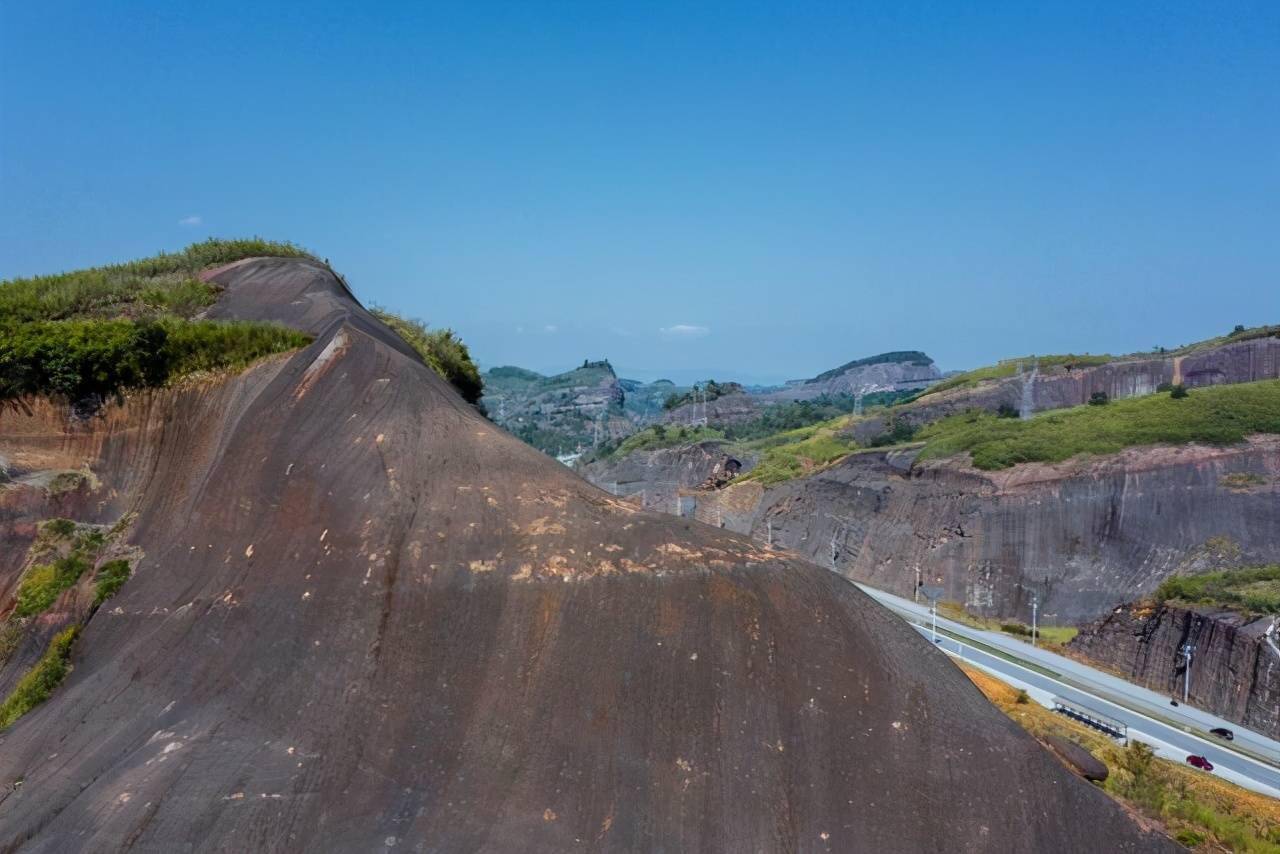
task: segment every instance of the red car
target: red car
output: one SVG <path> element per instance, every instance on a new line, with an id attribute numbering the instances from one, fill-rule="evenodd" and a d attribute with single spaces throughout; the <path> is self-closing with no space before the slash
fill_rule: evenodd
<path id="1" fill-rule="evenodd" d="M 1212 771 L 1214 767 L 1210 761 L 1203 756 L 1197 755 L 1189 755 L 1186 759 L 1188 764 L 1206 771 Z"/>

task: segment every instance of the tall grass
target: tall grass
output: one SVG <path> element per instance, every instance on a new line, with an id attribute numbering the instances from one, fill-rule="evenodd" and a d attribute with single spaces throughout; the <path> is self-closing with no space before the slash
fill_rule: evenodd
<path id="1" fill-rule="evenodd" d="M 214 301 L 218 289 L 197 279 L 196 274 L 204 268 L 256 256 L 313 257 L 293 244 L 272 242 L 256 238 L 245 240 L 211 240 L 194 244 L 176 253 L 162 253 L 151 258 L 53 275 L 16 279 L 0 282 L 0 324 L 91 317 L 150 317 L 164 315 L 189 318 Z"/>
<path id="2" fill-rule="evenodd" d="M 969 451 L 975 467 L 986 470 L 1002 469 L 1024 462 L 1059 462 L 1082 453 L 1111 454 L 1132 446 L 1197 442 L 1218 445 L 1234 444 L 1251 433 L 1280 433 L 1280 381 L 1267 381 L 1196 389 L 1182 400 L 1163 394 L 1112 402 L 1105 406 L 1083 406 L 1041 414 L 1028 421 L 1002 419 L 988 413 L 966 412 L 923 427 L 916 438 L 927 442 L 919 459 L 938 458 Z"/>
<path id="3" fill-rule="evenodd" d="M 465 344 L 450 328 L 431 330 L 421 321 L 404 317 L 380 307 L 372 307 L 371 313 L 394 331 L 414 349 L 428 366 L 455 388 L 464 399 L 471 403 L 477 403 L 483 393 L 483 379 Z"/>
<path id="4" fill-rule="evenodd" d="M 0 730 L 6 729 L 20 717 L 48 698 L 69 672 L 71 649 L 80 631 L 80 626 L 72 626 L 55 636 L 44 655 L 19 681 L 9 695 L 0 706 Z"/>

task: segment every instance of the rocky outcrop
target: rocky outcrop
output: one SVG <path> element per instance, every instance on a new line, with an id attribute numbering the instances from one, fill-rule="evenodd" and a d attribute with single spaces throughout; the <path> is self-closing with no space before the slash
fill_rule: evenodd
<path id="1" fill-rule="evenodd" d="M 851 578 L 909 597 L 917 581 L 946 588 L 945 597 L 981 614 L 1029 620 L 1031 594 L 1039 595 L 1042 620 L 1069 624 L 1094 617 L 1153 590 L 1165 577 L 1202 562 L 1207 551 L 1226 549 L 1245 562 L 1266 563 L 1280 559 L 1280 526 L 1275 523 L 1280 495 L 1280 436 L 1259 436 L 1233 447 L 1188 446 L 1132 449 L 1104 458 L 1080 458 L 1056 465 L 1028 464 L 997 472 L 981 472 L 954 459 L 913 465 L 913 450 L 859 452 L 818 474 L 765 488 L 750 481 L 690 498 L 698 518 L 719 518 L 727 527 L 796 551 Z"/>
<path id="2" fill-rule="evenodd" d="M 690 402 L 666 411 L 662 417 L 662 421 L 669 424 L 689 424 L 697 422 L 704 418 L 711 426 L 718 426 L 744 423 L 758 417 L 769 402 L 761 396 L 744 393 L 733 393 L 704 402 Z"/>
<path id="3" fill-rule="evenodd" d="M 1182 700 L 1184 681 L 1188 683 L 1190 703 L 1273 738 L 1280 737 L 1280 654 L 1263 638 L 1274 617 L 1250 619 L 1238 613 L 1196 606 L 1129 604 L 1117 608 L 1083 629 L 1068 646 L 1075 653 L 1124 675 L 1133 682 Z M 1187 643 L 1194 644 L 1190 680 L 1185 680 L 1185 662 L 1180 652 Z"/>
<path id="4" fill-rule="evenodd" d="M 205 385 L 134 396 L 81 426 L 66 408 L 40 403 L 0 411 L 0 453 L 24 470 L 86 468 L 95 474 L 75 508 L 83 516 L 136 513 L 128 539 L 145 556 L 110 603 L 89 615 L 69 654 L 70 671 L 49 698 L 0 734 L 0 849 L 43 851 L 708 851 L 1088 851 L 1102 838 L 1115 851 L 1175 851 L 1171 841 L 1142 831 L 1111 799 L 1064 769 L 913 629 L 831 572 L 738 535 L 652 513 L 601 492 L 486 421 L 391 332 L 356 304 L 327 267 L 303 260 L 257 259 L 216 275 L 223 292 L 211 316 L 278 320 L 315 336 L 313 345 Z M 22 545 L 25 530 L 61 499 L 28 483 L 7 494 L 0 552 Z"/>
<path id="5" fill-rule="evenodd" d="M 696 504 L 695 494 L 701 486 L 725 474 L 725 467 L 730 457 L 726 452 L 726 442 L 706 441 L 667 448 L 639 451 L 623 456 L 609 457 L 580 466 L 579 471 L 584 477 L 597 486 L 646 508 L 675 514 L 680 507 L 679 515 L 690 513 Z M 737 474 L 750 470 L 757 458 L 752 454 L 737 454 L 732 457 L 738 464 Z"/>
<path id="6" fill-rule="evenodd" d="M 1096 366 L 1077 367 L 1059 366 L 1040 368 L 1032 372 L 1033 360 L 1027 360 L 1024 371 L 1002 379 L 984 382 L 972 387 L 935 392 L 924 395 L 914 402 L 894 409 L 894 417 L 914 426 L 919 426 L 968 409 L 995 411 L 1004 406 L 1036 412 L 1086 404 L 1094 393 L 1105 393 L 1111 400 L 1152 394 L 1163 384 L 1182 384 L 1189 388 L 1280 378 L 1280 337 L 1262 337 L 1205 349 L 1188 354 L 1127 358 Z"/>
<path id="7" fill-rule="evenodd" d="M 883 354 L 853 361 L 808 380 L 789 382 L 786 388 L 766 395 L 772 401 L 806 400 L 822 395 L 855 394 L 873 389 L 883 391 L 908 391 L 926 388 L 941 379 L 942 375 L 931 358 L 919 351 L 903 351 Z"/>
<path id="8" fill-rule="evenodd" d="M 1053 753 L 1059 757 L 1067 766 L 1085 779 L 1096 782 L 1103 782 L 1109 777 L 1109 770 L 1106 764 L 1094 756 L 1088 749 L 1069 739 L 1062 736 L 1050 734 L 1044 736 L 1043 740 Z"/>

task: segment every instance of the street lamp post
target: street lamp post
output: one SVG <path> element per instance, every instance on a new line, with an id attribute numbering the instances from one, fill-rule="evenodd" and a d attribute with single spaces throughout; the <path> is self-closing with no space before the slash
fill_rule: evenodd
<path id="1" fill-rule="evenodd" d="M 1033 592 L 1032 603 L 1032 627 L 1031 640 L 1033 647 L 1037 645 L 1037 628 L 1038 606 L 1038 595 Z"/>
<path id="2" fill-rule="evenodd" d="M 1192 658 L 1195 648 L 1194 644 L 1187 642 L 1182 648 L 1181 653 L 1184 659 L 1184 696 L 1183 703 L 1187 704 L 1189 696 L 1189 682 Z"/>
<path id="3" fill-rule="evenodd" d="M 926 586 L 919 589 L 924 594 L 930 603 L 931 627 L 931 641 L 936 644 L 938 640 L 937 629 L 937 605 L 938 601 L 945 592 L 945 588 L 940 586 Z"/>

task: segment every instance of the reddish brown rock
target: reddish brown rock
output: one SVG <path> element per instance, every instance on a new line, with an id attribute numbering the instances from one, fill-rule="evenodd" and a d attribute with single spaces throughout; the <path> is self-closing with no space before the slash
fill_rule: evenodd
<path id="1" fill-rule="evenodd" d="M 100 485 L 67 499 L 22 485 L 4 491 L 0 551 L 24 548 L 34 521 L 58 513 L 103 523 L 136 511 L 129 540 L 144 554 L 128 584 L 89 619 L 72 655 L 73 671 L 52 697 L 0 736 L 0 849 L 32 851 L 370 851 L 924 851 L 1173 850 L 1172 842 L 1143 832 L 1108 798 L 1064 769 L 910 628 L 832 573 L 727 532 L 637 509 L 594 488 L 484 420 L 354 301 L 327 268 L 307 261 L 259 260 L 236 265 L 216 277 L 227 288 L 215 316 L 278 320 L 316 334 L 315 344 L 232 377 L 211 378 L 132 398 L 86 423 L 45 402 L 0 412 L 0 450 L 19 481 L 47 467 L 90 469 Z"/>

